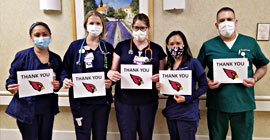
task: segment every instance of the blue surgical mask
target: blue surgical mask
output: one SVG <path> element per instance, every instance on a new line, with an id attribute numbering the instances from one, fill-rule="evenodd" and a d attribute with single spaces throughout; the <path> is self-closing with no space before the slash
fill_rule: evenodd
<path id="1" fill-rule="evenodd" d="M 34 41 L 36 46 L 41 49 L 45 49 L 49 47 L 48 46 L 50 43 L 50 37 L 41 37 L 37 38 L 34 38 Z"/>

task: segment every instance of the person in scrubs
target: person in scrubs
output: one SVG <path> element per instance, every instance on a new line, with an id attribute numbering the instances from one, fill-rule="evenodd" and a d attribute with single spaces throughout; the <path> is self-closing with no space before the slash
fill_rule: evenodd
<path id="1" fill-rule="evenodd" d="M 204 68 L 207 67 L 208 69 L 207 77 L 208 83 L 210 89 L 207 93 L 207 117 L 210 140 L 225 140 L 230 124 L 232 139 L 239 140 L 252 140 L 254 121 L 254 109 L 256 108 L 255 104 L 254 89 L 255 84 L 264 76 L 267 71 L 267 65 L 269 61 L 264 55 L 255 39 L 245 35 L 236 32 L 236 28 L 238 24 L 234 10 L 228 7 L 223 7 L 217 12 L 216 19 L 217 20 L 215 25 L 219 33 L 219 35 L 203 43 L 199 53 L 198 58 Z M 224 84 L 213 80 L 213 59 L 225 59 L 227 58 L 246 58 L 248 61 L 248 78 L 244 79 L 242 83 Z M 255 66 L 255 73 L 253 70 L 253 66 Z"/>
<path id="2" fill-rule="evenodd" d="M 49 46 L 51 39 L 51 31 L 49 27 L 46 23 L 42 22 L 37 22 L 32 24 L 29 30 L 29 34 L 34 46 L 30 48 L 23 50 L 17 53 L 12 63 L 9 71 L 10 75 L 6 81 L 6 89 L 14 95 L 11 102 L 7 108 L 6 113 L 13 117 L 17 120 L 17 125 L 21 133 L 23 140 L 51 140 L 52 136 L 54 117 L 59 112 L 58 105 L 58 95 L 53 93 L 49 94 L 27 97 L 19 98 L 19 86 L 17 78 L 17 71 L 37 70 L 48 69 L 52 69 L 54 73 L 54 77 L 52 83 L 54 91 L 55 93 L 60 89 L 61 85 L 59 81 L 62 67 L 62 62 L 60 56 L 54 53 L 49 50 Z"/>
<path id="3" fill-rule="evenodd" d="M 74 123 L 76 135 L 77 140 L 90 140 L 92 132 L 92 140 L 106 140 L 109 115 L 111 107 L 112 99 L 112 88 L 111 90 L 112 81 L 106 77 L 104 82 L 106 89 L 106 95 L 102 96 L 75 98 L 74 97 L 74 91 L 73 87 L 72 74 L 83 73 L 104 72 L 105 77 L 111 67 L 112 61 L 112 56 L 114 49 L 112 45 L 104 40 L 105 32 L 105 24 L 104 19 L 102 15 L 96 11 L 90 11 L 85 17 L 84 24 L 84 28 L 86 32 L 86 37 L 82 39 L 76 40 L 71 43 L 68 49 L 65 54 L 63 62 L 63 70 L 61 76 L 61 81 L 63 81 L 63 86 L 65 89 L 69 89 L 69 97 L 70 105 L 73 116 Z M 94 94 L 95 88 L 89 86 L 89 90 L 93 90 L 90 94 Z"/>
<path id="4" fill-rule="evenodd" d="M 155 43 L 148 40 L 148 36 L 150 29 L 149 18 L 144 14 L 139 13 L 133 18 L 132 27 L 132 32 L 133 38 L 119 42 L 115 49 L 115 53 L 113 55 L 113 62 L 111 70 L 108 72 L 108 76 L 112 81 L 116 82 L 115 93 L 115 103 L 116 115 L 119 128 L 120 132 L 121 140 L 136 140 L 137 134 L 138 134 L 140 140 L 151 140 L 154 126 L 154 122 L 156 113 L 158 106 L 158 92 L 155 87 L 155 85 L 159 78 L 158 74 L 160 69 L 164 69 L 166 56 L 161 46 Z M 152 89 L 122 89 L 120 82 L 121 77 L 120 70 L 121 64 L 146 65 L 152 65 L 153 70 L 152 77 Z"/>
<path id="5" fill-rule="evenodd" d="M 191 95 L 178 95 L 180 94 L 169 95 L 167 100 L 166 107 L 162 112 L 166 118 L 170 136 L 170 140 L 195 140 L 195 134 L 196 134 L 200 117 L 199 104 L 199 97 L 203 94 L 208 90 L 208 83 L 206 77 L 205 72 L 200 63 L 196 58 L 193 58 L 186 38 L 184 34 L 180 31 L 172 31 L 166 39 L 166 51 L 168 56 L 167 63 L 165 69 L 170 70 L 175 70 L 179 71 L 184 70 L 192 70 L 192 91 Z M 162 86 L 162 83 L 158 82 L 156 86 L 159 91 Z M 196 86 L 198 83 L 198 89 Z"/>

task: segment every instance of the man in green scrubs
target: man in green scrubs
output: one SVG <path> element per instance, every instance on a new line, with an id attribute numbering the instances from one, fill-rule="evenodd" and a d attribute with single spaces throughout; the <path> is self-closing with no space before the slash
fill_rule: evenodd
<path id="1" fill-rule="evenodd" d="M 237 25 L 238 21 L 235 16 L 234 10 L 228 7 L 224 7 L 217 12 L 217 22 L 215 25 L 218 30 L 220 35 L 205 42 L 201 48 L 198 57 L 198 59 L 204 67 L 208 66 L 208 72 L 207 76 L 209 87 L 210 88 L 207 94 L 207 109 L 208 107 L 207 115 L 209 134 L 211 140 L 225 140 L 229 125 L 230 125 L 232 133 L 232 139 L 237 140 L 252 140 L 253 127 L 254 121 L 254 108 L 255 110 L 254 87 L 255 83 L 265 75 L 269 61 L 264 55 L 261 50 L 255 39 L 235 32 L 235 28 Z M 244 80 L 242 84 L 222 84 L 218 81 L 213 81 L 213 59 L 219 59 L 221 58 L 247 58 L 249 62 L 248 71 L 248 78 Z M 255 65 L 256 69 L 254 74 L 252 67 L 253 63 Z"/>

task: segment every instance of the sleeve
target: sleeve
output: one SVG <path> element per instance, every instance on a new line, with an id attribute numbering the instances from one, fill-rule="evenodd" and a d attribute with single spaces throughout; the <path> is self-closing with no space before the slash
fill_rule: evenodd
<path id="1" fill-rule="evenodd" d="M 121 47 L 123 43 L 121 42 L 119 42 L 116 47 L 114 51 L 117 55 L 121 56 L 122 52 L 122 51 Z"/>
<path id="2" fill-rule="evenodd" d="M 55 71 L 56 75 L 56 81 L 57 79 L 60 83 L 60 85 L 59 89 L 53 91 L 58 92 L 60 90 L 63 84 L 63 81 L 62 83 L 60 77 L 61 79 L 61 75 L 63 64 L 60 56 L 56 55 L 56 59 L 55 59 L 57 62 L 57 66 Z"/>
<path id="3" fill-rule="evenodd" d="M 198 89 L 195 90 L 195 92 L 193 92 L 191 96 L 185 96 L 186 102 L 187 103 L 189 103 L 198 98 L 208 90 L 208 84 L 205 73 L 203 68 L 199 62 L 199 61 L 196 60 L 194 64 L 195 65 L 194 68 L 194 75 L 197 82 L 198 80 Z"/>
<path id="4" fill-rule="evenodd" d="M 7 87 L 9 86 L 7 85 L 16 84 L 17 84 L 17 71 L 22 71 L 23 69 L 24 61 L 25 63 L 24 58 L 22 52 L 18 53 L 15 56 L 15 58 L 11 64 L 11 66 L 9 72 L 9 76 L 7 80 L 6 81 L 6 89 L 9 89 Z"/>
<path id="5" fill-rule="evenodd" d="M 159 47 L 160 49 L 159 60 L 161 60 L 165 58 L 166 58 L 167 55 L 165 53 L 162 47 L 160 45 Z"/>
<path id="6" fill-rule="evenodd" d="M 62 68 L 61 77 L 60 75 L 60 80 L 61 84 L 63 82 L 65 78 L 71 78 L 72 68 L 73 64 L 72 64 L 74 57 L 74 55 L 71 48 L 72 48 L 73 44 L 71 43 L 66 53 L 65 53 L 62 66 L 63 66 Z"/>
<path id="7" fill-rule="evenodd" d="M 255 58 L 254 56 L 255 60 L 254 58 L 253 63 L 256 67 L 257 68 L 261 67 L 262 66 L 266 65 L 270 62 L 269 61 L 265 56 L 261 50 L 261 49 L 257 42 L 254 40 L 255 48 Z"/>
<path id="8" fill-rule="evenodd" d="M 201 64 L 204 69 L 206 66 L 206 59 L 205 48 L 205 44 L 203 44 L 200 50 L 197 58 L 198 60 Z"/>

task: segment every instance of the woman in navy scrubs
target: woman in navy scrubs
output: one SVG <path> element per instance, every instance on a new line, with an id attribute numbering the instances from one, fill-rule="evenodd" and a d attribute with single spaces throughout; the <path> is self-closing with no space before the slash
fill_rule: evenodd
<path id="1" fill-rule="evenodd" d="M 167 44 L 166 50 L 168 57 L 167 63 L 166 65 L 166 69 L 175 70 L 192 70 L 192 95 L 188 96 L 182 96 L 177 94 L 169 96 L 166 104 L 166 108 L 162 111 L 163 115 L 167 118 L 167 123 L 170 135 L 170 140 L 195 140 L 195 135 L 197 130 L 198 124 L 200 118 L 199 105 L 199 98 L 202 94 L 206 92 L 208 88 L 208 84 L 204 70 L 198 60 L 192 57 L 192 54 L 185 36 L 181 31 L 172 31 L 166 39 L 166 46 Z M 162 83 L 157 83 L 157 88 L 159 91 Z M 196 90 L 196 83 L 198 83 L 198 87 Z"/>
<path id="2" fill-rule="evenodd" d="M 61 77 L 61 81 L 63 81 L 63 87 L 67 89 L 69 88 L 69 93 L 70 105 L 73 116 L 77 140 L 90 140 L 92 130 L 93 140 L 106 140 L 108 120 L 110 110 L 112 101 L 111 87 L 112 81 L 106 78 L 105 82 L 106 90 L 106 96 L 91 97 L 83 98 L 73 98 L 73 86 L 74 84 L 71 79 L 73 73 L 79 73 L 105 72 L 105 76 L 112 65 L 112 56 L 114 49 L 112 45 L 104 41 L 103 38 L 105 34 L 105 25 L 103 16 L 99 13 L 95 11 L 91 11 L 85 16 L 84 27 L 87 34 L 86 38 L 74 41 L 70 45 L 64 57 L 63 64 L 64 65 Z"/>
<path id="3" fill-rule="evenodd" d="M 136 136 L 138 132 L 139 140 L 151 140 L 153 131 L 155 116 L 157 110 L 158 104 L 158 92 L 155 87 L 155 85 L 158 80 L 158 73 L 160 69 L 164 69 L 166 56 L 161 46 L 152 42 L 148 41 L 149 27 L 150 29 L 149 18 L 144 14 L 137 14 L 134 18 L 132 23 L 133 37 L 132 39 L 126 40 L 119 43 L 116 47 L 115 52 L 113 56 L 113 64 L 111 69 L 108 73 L 108 77 L 115 82 L 117 81 L 115 91 L 115 106 L 117 119 L 121 137 L 122 140 L 136 140 Z M 153 83 L 153 87 L 151 90 L 143 89 L 121 89 L 120 84 L 121 75 L 119 72 L 121 64 L 151 64 L 153 67 L 153 74 L 152 79 Z M 147 49 L 148 51 L 144 51 Z M 149 49 L 153 51 L 149 51 Z"/>
<path id="4" fill-rule="evenodd" d="M 18 94 L 20 94 L 18 90 L 19 85 L 17 79 L 17 72 L 20 71 L 33 70 L 48 69 L 52 69 L 56 76 L 52 82 L 55 92 L 59 90 L 61 86 L 59 82 L 60 78 L 62 63 L 60 56 L 50 51 L 48 47 L 51 37 L 51 31 L 47 24 L 42 22 L 37 22 L 32 24 L 29 31 L 30 37 L 34 43 L 34 47 L 23 50 L 17 53 L 11 65 L 9 77 L 6 82 L 6 87 L 8 91 L 14 94 L 13 98 L 8 107 L 6 113 L 15 118 L 16 118 L 18 127 L 22 135 L 23 140 L 52 140 L 52 134 L 54 118 L 54 115 L 59 112 L 58 105 L 58 95 L 53 93 L 51 94 L 42 95 L 29 97 L 19 98 Z"/>

